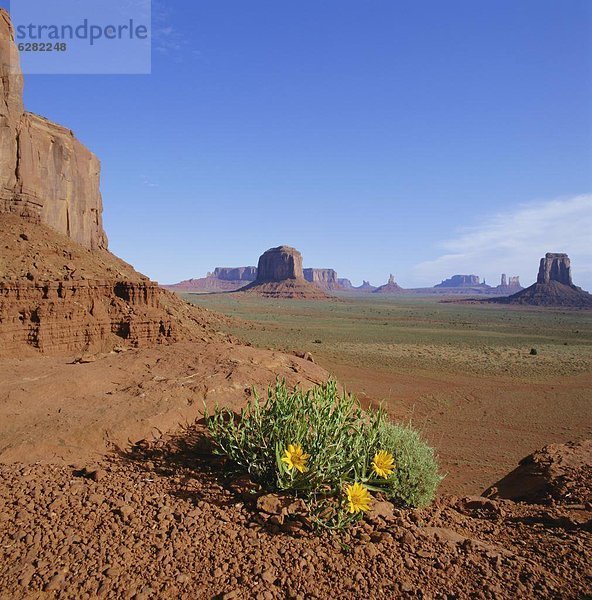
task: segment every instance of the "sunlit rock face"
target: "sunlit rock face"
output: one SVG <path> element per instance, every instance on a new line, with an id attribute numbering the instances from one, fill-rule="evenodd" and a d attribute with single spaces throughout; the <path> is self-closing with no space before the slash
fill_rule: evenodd
<path id="1" fill-rule="evenodd" d="M 107 247 L 107 239 L 102 222 L 102 201 L 99 188 L 100 172 L 100 163 L 96 156 L 77 140 L 72 131 L 36 115 L 24 111 L 23 100 L 23 79 L 17 50 L 14 41 L 14 34 L 8 13 L 0 8 L 0 212 L 9 212 L 38 223 L 42 223 L 68 236 L 78 243 L 92 250 Z"/>

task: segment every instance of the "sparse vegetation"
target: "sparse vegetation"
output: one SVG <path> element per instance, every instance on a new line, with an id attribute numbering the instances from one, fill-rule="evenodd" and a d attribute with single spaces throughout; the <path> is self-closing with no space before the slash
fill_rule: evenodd
<path id="1" fill-rule="evenodd" d="M 370 507 L 366 493 L 380 493 L 399 506 L 425 506 L 433 500 L 440 478 L 433 450 L 423 442 L 416 431 L 408 427 L 392 423 L 383 410 L 364 411 L 352 395 L 339 393 L 336 383 L 332 381 L 306 392 L 299 389 L 289 390 L 284 383 L 278 381 L 274 388 L 269 389 L 267 399 L 263 402 L 255 392 L 252 400 L 239 416 L 224 408 L 217 408 L 213 415 L 206 415 L 206 422 L 218 452 L 228 457 L 234 465 L 247 472 L 268 490 L 288 491 L 297 494 L 308 501 L 312 513 L 325 524 L 340 527 L 360 518 Z"/>

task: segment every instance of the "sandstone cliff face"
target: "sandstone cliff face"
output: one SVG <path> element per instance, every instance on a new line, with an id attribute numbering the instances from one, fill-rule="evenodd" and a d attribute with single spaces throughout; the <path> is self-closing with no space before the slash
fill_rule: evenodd
<path id="1" fill-rule="evenodd" d="M 570 260 L 567 254 L 559 253 L 548 253 L 541 260 L 537 279 L 537 283 L 541 284 L 545 284 L 551 281 L 556 281 L 565 285 L 573 285 L 571 274 Z"/>
<path id="2" fill-rule="evenodd" d="M 145 346 L 201 336 L 209 321 L 196 311 L 189 315 L 180 299 L 165 291 L 106 250 L 107 240 L 102 227 L 102 206 L 99 188 L 99 163 L 96 157 L 76 140 L 71 131 L 35 115 L 24 112 L 22 100 L 23 80 L 14 43 L 12 27 L 7 12 L 0 10 L 0 249 L 0 356 L 17 356 L 35 351 L 58 354 L 82 351 L 108 350 L 118 346 Z"/>
<path id="3" fill-rule="evenodd" d="M 22 99 L 23 81 L 11 24 L 7 12 L 0 10 L 0 212 L 10 212 L 38 223 L 44 223 L 90 249 L 107 248 L 107 240 L 102 224 L 102 201 L 99 189 L 100 167 L 98 159 L 76 139 L 71 131 L 33 114 L 24 112 Z"/>
<path id="4" fill-rule="evenodd" d="M 309 282 L 325 290 L 336 290 L 341 288 L 338 282 L 336 270 L 330 269 L 308 268 L 303 270 L 304 278 Z"/>
<path id="5" fill-rule="evenodd" d="M 21 73 L 18 52 L 13 42 L 11 25 L 8 15 L 4 10 L 0 8 L 0 210 L 2 206 L 1 199 L 11 196 L 16 184 L 16 166 L 18 149 L 17 144 L 17 127 L 16 127 L 24 112 L 22 97 L 23 87 L 23 78 Z"/>
<path id="6" fill-rule="evenodd" d="M 241 289 L 240 292 L 269 298 L 302 299 L 324 299 L 328 298 L 327 294 L 322 290 L 304 279 L 301 254 L 294 248 L 287 246 L 280 246 L 266 251 L 259 259 L 256 281 Z"/>
<path id="7" fill-rule="evenodd" d="M 265 282 L 278 282 L 290 279 L 297 279 L 304 280 L 302 255 L 294 248 L 287 246 L 281 246 L 276 248 L 272 248 L 268 250 L 260 257 L 258 265 L 257 277 L 256 281 L 260 283 Z"/>

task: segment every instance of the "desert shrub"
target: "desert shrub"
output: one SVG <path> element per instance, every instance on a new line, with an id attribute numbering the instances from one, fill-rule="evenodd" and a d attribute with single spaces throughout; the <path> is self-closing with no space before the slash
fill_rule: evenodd
<path id="1" fill-rule="evenodd" d="M 387 495 L 391 499 L 402 506 L 420 507 L 429 505 L 433 499 L 438 485 L 443 478 L 439 473 L 434 450 L 423 441 L 417 431 L 408 426 L 397 424 L 387 421 L 383 421 L 380 427 L 377 446 L 392 453 L 397 466 L 396 471 L 397 476 L 389 478 Z"/>
<path id="2" fill-rule="evenodd" d="M 297 388 L 290 391 L 282 381 L 268 390 L 267 400 L 261 400 L 254 389 L 253 398 L 239 416 L 219 406 L 212 415 L 206 414 L 206 423 L 218 452 L 228 457 L 237 467 L 247 472 L 267 489 L 294 492 L 308 500 L 313 511 L 323 515 L 323 520 L 340 526 L 361 517 L 367 509 L 365 503 L 371 492 L 379 492 L 399 506 L 421 506 L 429 504 L 433 498 L 440 479 L 433 450 L 422 441 L 418 433 L 412 428 L 391 423 L 383 410 L 364 411 L 353 395 L 339 393 L 334 380 L 305 392 Z M 381 463 L 381 456 L 387 470 L 377 471 L 376 463 Z M 362 494 L 359 506 L 356 502 L 357 494 Z"/>

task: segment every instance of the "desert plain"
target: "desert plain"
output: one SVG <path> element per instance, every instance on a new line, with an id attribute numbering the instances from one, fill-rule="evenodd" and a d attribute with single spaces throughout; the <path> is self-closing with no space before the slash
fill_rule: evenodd
<path id="1" fill-rule="evenodd" d="M 331 302 L 282 300 L 277 301 L 226 294 L 183 294 L 189 302 L 235 317 L 226 326 L 227 331 L 257 346 L 292 353 L 307 353 L 367 405 L 383 404 L 395 420 L 413 423 L 436 448 L 445 476 L 440 489 L 455 494 L 478 494 L 513 468 L 520 459 L 546 444 L 576 441 L 592 436 L 592 311 L 441 302 L 441 298 L 382 296 L 338 293 Z"/>

